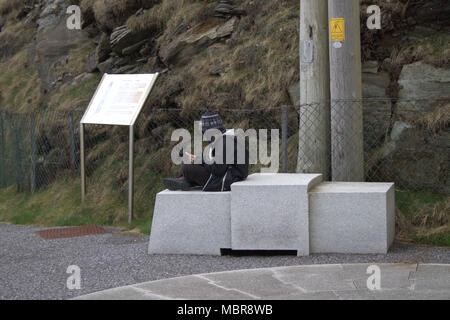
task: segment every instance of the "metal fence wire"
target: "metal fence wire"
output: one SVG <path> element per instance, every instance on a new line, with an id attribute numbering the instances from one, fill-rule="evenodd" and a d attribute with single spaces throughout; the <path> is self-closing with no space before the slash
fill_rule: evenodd
<path id="1" fill-rule="evenodd" d="M 330 101 L 299 106 L 287 106 L 249 109 L 216 109 L 222 117 L 227 128 L 279 130 L 279 172 L 324 173 L 324 180 L 344 181 L 395 182 L 397 190 L 426 191 L 449 195 L 449 116 L 450 98 L 440 99 L 406 100 L 376 99 Z M 79 184 L 80 165 L 79 122 L 84 112 L 80 109 L 62 111 L 48 109 L 42 112 L 14 113 L 0 110 L 1 121 L 0 144 L 0 186 L 4 188 L 15 186 L 18 192 L 40 192 L 54 183 L 62 180 Z M 198 121 L 206 108 L 188 109 L 145 109 L 135 124 L 135 168 L 136 180 L 135 203 L 143 210 L 150 210 L 149 189 L 162 189 L 161 178 L 178 174 L 179 170 L 171 161 L 171 149 L 179 142 L 171 141 L 172 132 L 179 127 L 193 131 L 194 121 Z M 100 188 L 109 185 L 116 193 L 126 196 L 128 177 L 128 127 L 87 125 L 85 130 L 87 185 L 96 185 Z M 260 163 L 251 165 L 250 172 L 257 172 L 265 165 Z M 266 142 L 270 146 L 270 132 Z"/>

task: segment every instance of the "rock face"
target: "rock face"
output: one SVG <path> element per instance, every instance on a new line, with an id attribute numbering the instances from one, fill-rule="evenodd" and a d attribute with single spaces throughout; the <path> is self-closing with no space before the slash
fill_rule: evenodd
<path id="1" fill-rule="evenodd" d="M 445 26 L 449 31 L 450 17 L 450 2 L 446 1 L 436 0 L 430 0 L 425 2 L 425 4 L 411 10 L 413 12 L 408 12 L 408 16 L 414 15 L 417 23 L 440 26 Z"/>
<path id="2" fill-rule="evenodd" d="M 124 25 L 115 29 L 110 36 L 102 32 L 95 51 L 89 56 L 86 66 L 86 72 L 100 71 L 100 73 L 138 73 L 148 61 L 152 55 L 156 55 L 156 47 L 154 42 L 151 38 L 153 34 L 151 31 L 132 31 Z"/>
<path id="3" fill-rule="evenodd" d="M 221 18 L 228 18 L 232 16 L 241 16 L 246 14 L 244 10 L 239 10 L 233 3 L 233 1 L 229 0 L 219 0 L 217 5 L 215 9 L 215 16 Z"/>
<path id="4" fill-rule="evenodd" d="M 384 72 L 374 73 L 372 71 L 369 73 L 363 73 L 362 77 L 363 81 L 363 97 L 368 99 L 363 103 L 363 114 L 364 142 L 365 150 L 367 151 L 384 141 L 386 135 L 389 129 L 392 115 L 392 103 L 386 94 L 386 89 L 390 82 L 389 74 Z"/>
<path id="5" fill-rule="evenodd" d="M 137 44 L 145 39 L 150 38 L 151 34 L 148 33 L 148 31 L 142 31 L 134 32 L 129 29 L 125 26 L 120 26 L 113 31 L 110 37 L 110 45 L 112 50 L 119 55 L 123 55 L 123 50 Z"/>
<path id="6" fill-rule="evenodd" d="M 69 5 L 69 1 L 65 0 L 53 0 L 46 2 L 37 22 L 38 26 L 35 43 L 31 47 L 31 54 L 34 58 L 34 62 L 37 63 L 39 75 L 42 81 L 42 89 L 45 91 L 50 89 L 52 84 L 55 80 L 52 71 L 52 66 L 63 57 L 68 54 L 69 50 L 74 48 L 84 43 L 88 38 L 87 34 L 82 30 L 68 30 L 66 23 L 67 16 L 65 10 Z"/>
<path id="7" fill-rule="evenodd" d="M 111 49 L 108 35 L 104 33 L 102 33 L 98 44 L 95 50 L 90 56 L 87 63 L 86 68 L 86 72 L 93 72 L 97 70 L 98 69 L 98 65 L 108 59 L 109 56 L 111 52 Z"/>
<path id="8" fill-rule="evenodd" d="M 446 123 L 450 109 L 450 105 L 441 98 L 450 97 L 450 71 L 433 67 L 421 62 L 417 62 L 403 67 L 399 81 L 401 88 L 399 95 L 399 100 L 395 108 L 393 128 L 390 133 L 389 140 L 381 149 L 381 159 L 380 166 L 376 169 L 385 180 L 394 180 L 402 186 L 417 190 L 417 189 L 432 190 L 436 192 L 450 193 L 450 181 L 449 177 L 450 167 L 448 152 L 450 148 L 450 132 Z"/>
<path id="9" fill-rule="evenodd" d="M 412 64 L 404 66 L 403 68 L 398 82 L 400 86 L 399 99 L 427 99 L 427 102 L 422 102 L 400 101 L 397 107 L 397 116 L 404 118 L 415 118 L 424 114 L 432 112 L 436 109 L 437 104 L 428 100 L 433 99 L 437 99 L 446 97 L 450 97 L 450 70 L 434 67 L 421 62 L 417 62 Z"/>
<path id="10" fill-rule="evenodd" d="M 288 92 L 290 99 L 291 103 L 297 108 L 300 107 L 300 82 L 297 82 L 293 84 L 288 88 Z"/>
<path id="11" fill-rule="evenodd" d="M 399 141 L 401 137 L 405 130 L 413 128 L 412 127 L 412 126 L 404 122 L 400 121 L 396 121 L 392 129 L 391 134 L 390 136 L 392 141 Z"/>
<path id="12" fill-rule="evenodd" d="M 113 69 L 114 67 L 114 63 L 115 59 L 111 57 L 103 62 L 98 64 L 97 67 L 102 74 L 106 73 L 110 73 Z"/>
<path id="13" fill-rule="evenodd" d="M 84 81 L 91 78 L 95 76 L 95 73 L 84 73 L 77 76 L 71 81 L 67 83 L 62 84 L 59 89 L 62 91 L 76 86 L 83 82 Z"/>
<path id="14" fill-rule="evenodd" d="M 102 34 L 95 52 L 97 59 L 98 63 L 105 61 L 109 56 L 112 50 L 111 49 L 109 38 L 107 34 L 103 33 Z"/>
<path id="15" fill-rule="evenodd" d="M 362 64 L 362 72 L 365 73 L 370 73 L 374 74 L 378 73 L 379 65 L 378 61 L 367 61 Z"/>
<path id="16" fill-rule="evenodd" d="M 450 96 L 450 70 L 446 69 L 438 68 L 426 64 L 422 62 L 418 62 L 404 66 L 399 79 L 399 83 L 402 87 L 400 91 L 400 98 L 434 98 Z"/>
<path id="17" fill-rule="evenodd" d="M 383 159 L 377 168 L 380 177 L 387 181 L 393 181 L 405 188 L 409 188 L 413 190 L 431 190 L 435 192 L 448 194 L 450 191 L 450 181 L 449 177 L 450 169 L 448 155 L 448 151 L 450 147 L 450 133 L 448 130 L 442 132 L 438 135 L 429 130 L 403 122 L 397 120 L 391 133 L 391 141 L 384 146 L 382 152 Z"/>
<path id="18" fill-rule="evenodd" d="M 228 37 L 233 33 L 237 20 L 235 17 L 222 24 L 220 19 L 210 19 L 196 26 L 184 33 L 168 44 L 161 47 L 160 54 L 163 62 L 168 65 L 177 65 L 182 64 L 192 59 L 192 56 L 200 52 L 221 39 Z"/>

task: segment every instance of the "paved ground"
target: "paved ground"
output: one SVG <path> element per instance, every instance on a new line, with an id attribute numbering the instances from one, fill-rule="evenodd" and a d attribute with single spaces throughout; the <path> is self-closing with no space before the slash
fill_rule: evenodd
<path id="1" fill-rule="evenodd" d="M 111 288 L 156 280 L 189 275 L 233 270 L 321 264 L 376 263 L 427 263 L 450 264 L 450 249 L 442 248 L 431 248 L 395 245 L 388 255 L 359 255 L 323 254 L 306 257 L 284 256 L 247 256 L 243 257 L 227 256 L 223 257 L 162 255 L 152 256 L 147 254 L 148 237 L 122 235 L 118 233 L 54 240 L 42 240 L 35 232 L 43 228 L 16 226 L 0 224 L 0 299 L 66 299 Z M 69 265 L 78 265 L 81 269 L 81 290 L 67 290 L 66 283 L 69 276 L 66 272 Z"/>
<path id="2" fill-rule="evenodd" d="M 370 264 L 336 264 L 331 265 L 296 266 L 235 271 L 181 277 L 150 282 L 112 289 L 75 298 L 82 300 L 118 300 L 122 299 L 141 300 L 181 299 L 194 300 L 238 300 L 265 299 L 276 300 L 321 299 L 334 300 L 357 299 L 450 299 L 450 265 L 436 264 L 377 264 L 380 276 L 379 287 L 375 286 L 377 282 L 373 280 L 374 274 L 372 269 L 367 275 Z M 368 277 L 370 286 L 371 291 L 367 285 Z"/>

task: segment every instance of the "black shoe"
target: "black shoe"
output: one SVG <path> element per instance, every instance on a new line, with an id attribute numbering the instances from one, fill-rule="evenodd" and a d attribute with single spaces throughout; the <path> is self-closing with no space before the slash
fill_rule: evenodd
<path id="1" fill-rule="evenodd" d="M 192 187 L 190 183 L 186 181 L 183 177 L 179 178 L 167 178 L 163 180 L 165 187 L 171 191 L 175 191 L 180 190 L 185 191 L 189 191 L 191 188 Z"/>

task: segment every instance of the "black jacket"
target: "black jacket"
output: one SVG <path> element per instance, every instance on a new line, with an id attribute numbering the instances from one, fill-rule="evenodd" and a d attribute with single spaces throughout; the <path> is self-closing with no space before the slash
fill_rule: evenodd
<path id="1" fill-rule="evenodd" d="M 221 137 L 223 144 L 223 160 L 221 164 L 214 162 L 211 164 L 203 163 L 204 166 L 211 174 L 202 191 L 218 192 L 216 191 L 230 191 L 232 183 L 245 180 L 248 176 L 249 158 L 248 146 L 244 139 L 239 139 L 234 135 L 228 136 L 225 132 Z M 226 161 L 227 157 L 226 153 L 227 143 L 232 142 L 234 145 L 234 159 L 232 163 Z M 238 164 L 238 150 L 244 147 L 245 153 L 245 164 Z M 216 146 L 219 140 L 214 143 Z M 246 145 L 241 145 L 242 142 Z"/>

